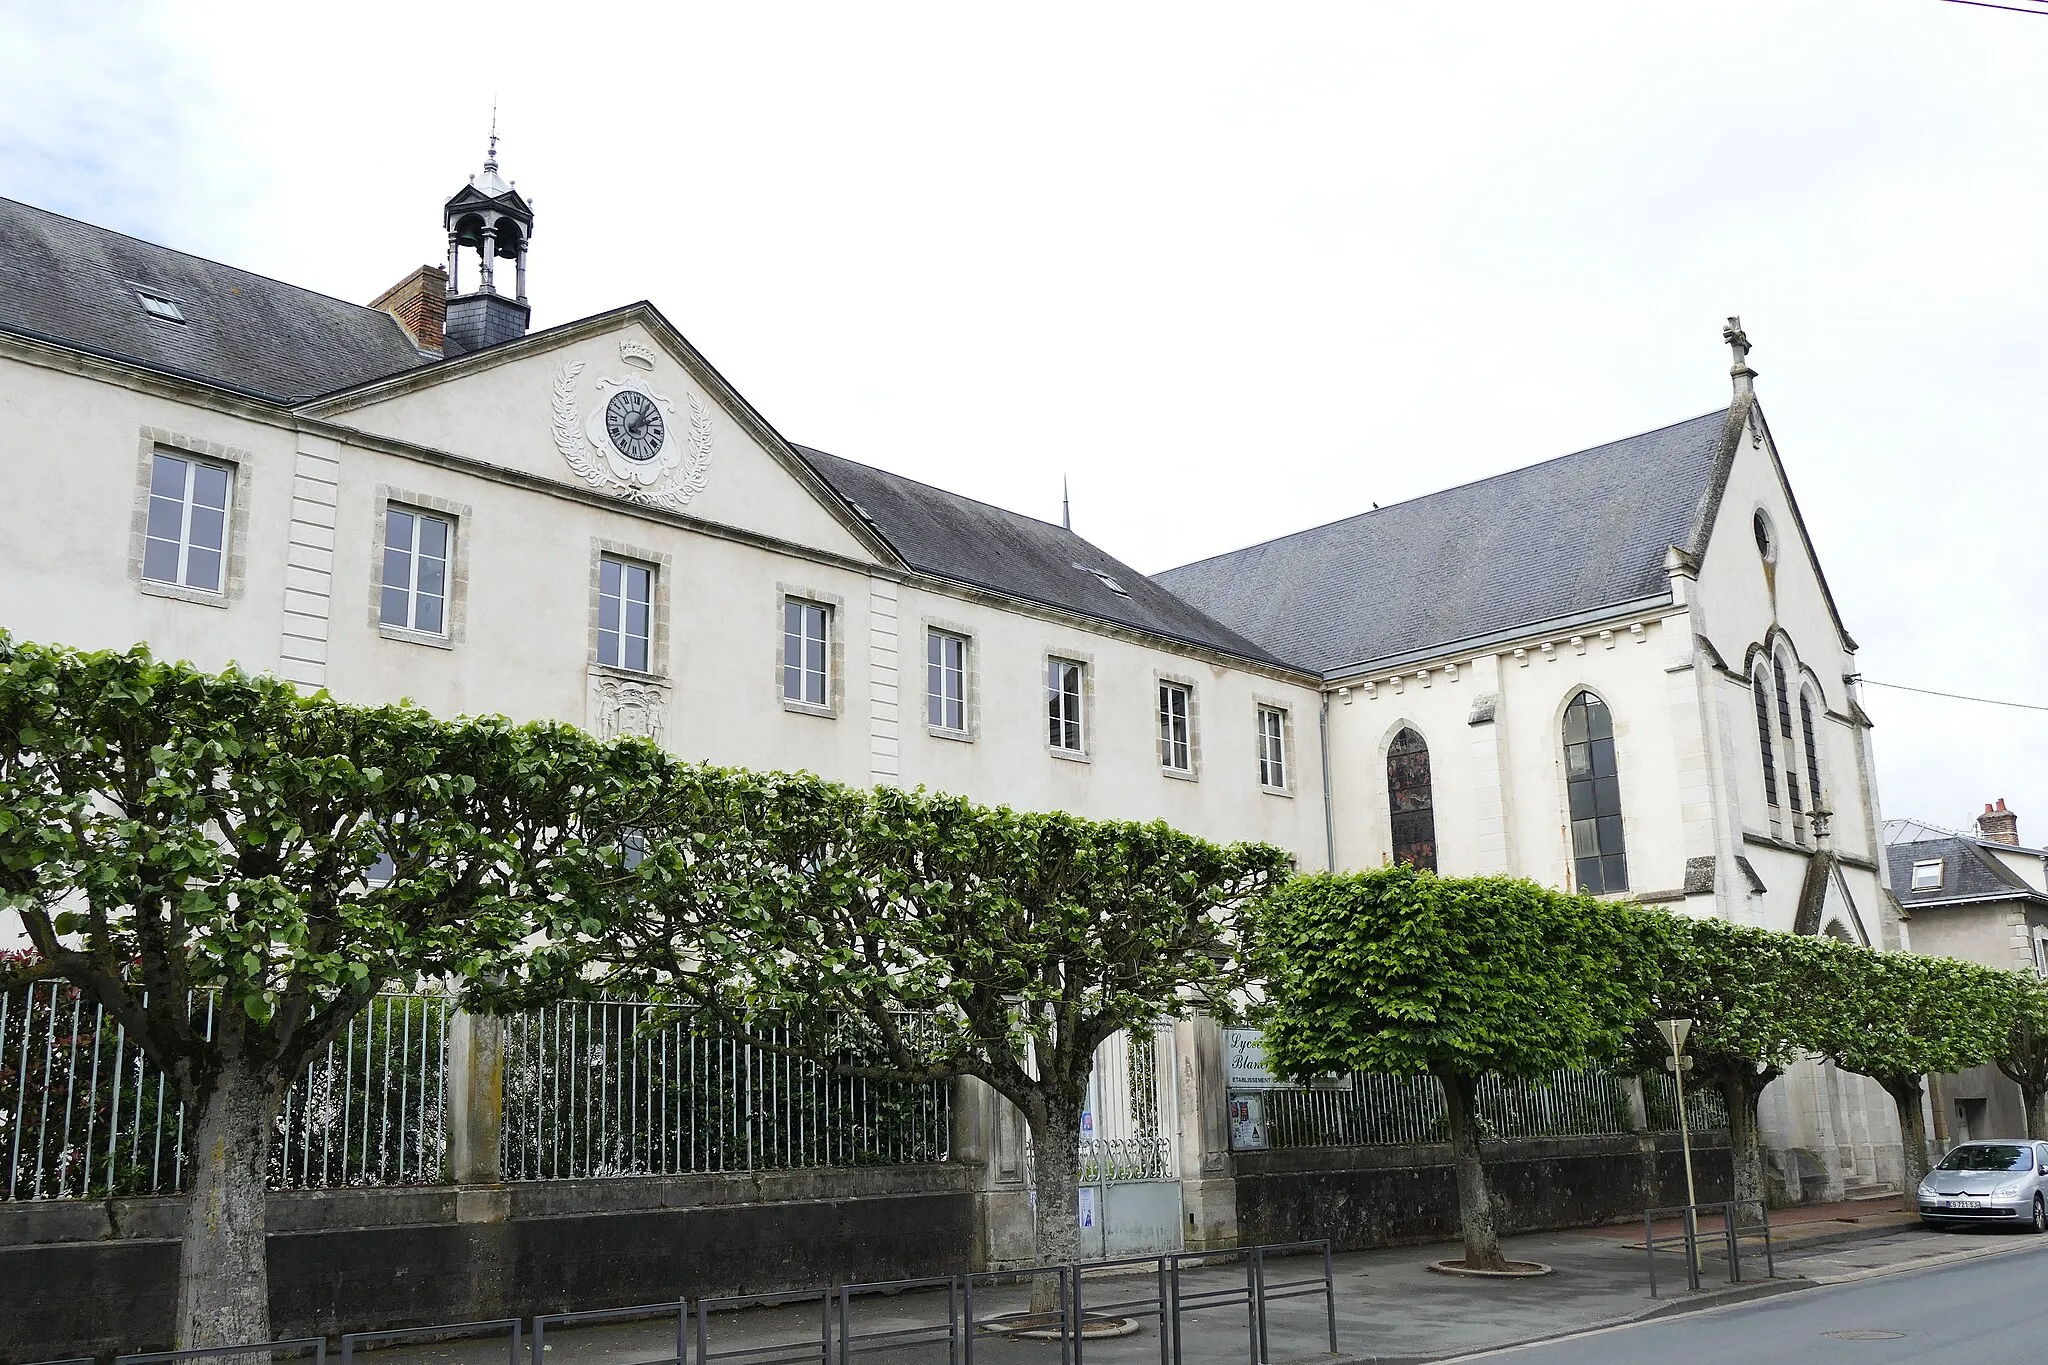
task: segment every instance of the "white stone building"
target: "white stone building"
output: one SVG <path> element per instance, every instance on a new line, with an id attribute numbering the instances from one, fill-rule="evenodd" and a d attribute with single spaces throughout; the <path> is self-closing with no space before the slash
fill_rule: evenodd
<path id="1" fill-rule="evenodd" d="M 1502 871 L 1785 930 L 1898 947 L 1902 925 L 1884 890 L 1867 720 L 1856 702 L 1854 645 L 1837 616 L 1736 342 L 1735 400 L 1722 412 L 1148 578 L 1066 530 L 790 443 L 646 302 L 532 333 L 524 293 L 533 214 L 492 163 L 446 205 L 449 268 L 423 268 L 364 308 L 0 199 L 0 626 L 22 637 L 97 648 L 147 641 L 162 655 L 268 671 L 354 700 L 409 697 L 438 712 L 499 712 L 653 735 L 687 758 L 952 790 L 983 800 L 1104 817 L 1161 818 L 1205 836 L 1278 842 L 1311 868 L 1414 858 L 1448 873 Z M 1882 1095 L 1826 1068 L 1807 1068 L 1772 1090 L 1766 1128 L 1793 1189 L 1827 1195 L 1895 1172 L 1898 1140 Z M 1212 1138 L 1187 1138 L 1182 1173 L 1214 1172 Z M 517 298 L 495 292 L 496 261 L 516 263 Z M 473 249 L 483 269 L 466 292 L 456 271 Z"/>

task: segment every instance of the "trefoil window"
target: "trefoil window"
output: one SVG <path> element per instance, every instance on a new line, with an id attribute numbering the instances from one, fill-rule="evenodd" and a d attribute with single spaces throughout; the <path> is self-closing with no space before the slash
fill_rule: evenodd
<path id="1" fill-rule="evenodd" d="M 783 691 L 785 700 L 811 706 L 828 706 L 828 646 L 829 608 L 819 604 L 789 597 L 784 604 Z"/>
<path id="2" fill-rule="evenodd" d="M 387 510 L 380 615 L 382 625 L 434 635 L 444 634 L 448 560 L 453 528 L 447 520 L 390 506 Z"/>
<path id="3" fill-rule="evenodd" d="M 651 671 L 654 568 L 608 555 L 601 558 L 600 571 L 598 658 L 599 664 L 640 672 Z"/>
<path id="4" fill-rule="evenodd" d="M 158 452 L 153 459 L 146 523 L 142 575 L 147 580 L 218 593 L 222 590 L 232 477 L 231 470 L 225 466 Z"/>
<path id="5" fill-rule="evenodd" d="M 1191 690 L 1183 685 L 1163 681 L 1158 688 L 1159 748 L 1161 767 L 1171 772 L 1186 774 L 1192 772 L 1192 760 L 1189 722 Z"/>
<path id="6" fill-rule="evenodd" d="M 955 732 L 966 732 L 966 680 L 965 665 L 967 642 L 963 637 L 933 629 L 928 634 L 927 687 L 928 721 L 931 726 Z"/>
<path id="7" fill-rule="evenodd" d="M 1616 751 L 1611 713 L 1602 699 L 1589 691 L 1580 691 L 1566 707 L 1563 730 L 1575 880 L 1580 890 L 1600 894 L 1627 890 L 1628 880 Z"/>

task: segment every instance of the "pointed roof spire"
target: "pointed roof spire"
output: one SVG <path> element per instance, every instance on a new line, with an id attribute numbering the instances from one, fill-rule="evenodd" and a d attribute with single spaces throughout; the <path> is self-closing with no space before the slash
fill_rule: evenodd
<path id="1" fill-rule="evenodd" d="M 1067 476 L 1063 473 L 1062 482 L 1062 528 L 1071 531 L 1070 501 Z"/>
<path id="2" fill-rule="evenodd" d="M 1747 357 L 1751 348 L 1739 316 L 1730 316 L 1723 330 L 1723 339 L 1733 352 L 1734 360 L 1730 373 L 1733 380 L 1735 394 L 1739 398 L 1753 396 L 1753 383 L 1756 373 L 1748 364 Z"/>
<path id="3" fill-rule="evenodd" d="M 497 101 L 494 94 L 491 118 L 489 140 L 487 154 L 484 165 L 487 172 L 495 173 L 498 169 L 497 164 L 496 151 L 498 140 L 496 128 Z"/>

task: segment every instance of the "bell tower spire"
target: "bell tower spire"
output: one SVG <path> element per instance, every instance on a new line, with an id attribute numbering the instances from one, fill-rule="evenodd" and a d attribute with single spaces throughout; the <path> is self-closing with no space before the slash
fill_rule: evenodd
<path id="1" fill-rule="evenodd" d="M 449 356 L 475 350 L 525 335 L 531 319 L 527 295 L 527 255 L 534 224 L 533 205 L 500 175 L 494 101 L 487 151 L 482 171 L 444 204 L 444 225 L 448 240 L 448 302 L 445 344 Z M 501 259 L 514 262 L 515 297 L 507 299 L 498 291 L 495 267 Z M 476 289 L 465 293 L 461 272 L 464 251 L 477 253 Z"/>

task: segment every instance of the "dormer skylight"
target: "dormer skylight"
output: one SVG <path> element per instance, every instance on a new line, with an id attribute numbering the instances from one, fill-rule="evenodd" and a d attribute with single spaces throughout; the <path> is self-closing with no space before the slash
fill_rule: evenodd
<path id="1" fill-rule="evenodd" d="M 1912 866 L 1911 890 L 1915 892 L 1940 889 L 1943 881 L 1943 860 L 1938 859 L 1916 861 Z"/>
<path id="2" fill-rule="evenodd" d="M 186 323 L 177 300 L 137 287 L 135 293 L 145 311 L 152 317 L 182 325 Z"/>
<path id="3" fill-rule="evenodd" d="M 1092 575 L 1111 591 L 1123 596 L 1128 596 L 1127 591 L 1110 575 L 1100 570 L 1076 562 L 1071 566 L 1076 569 Z"/>

